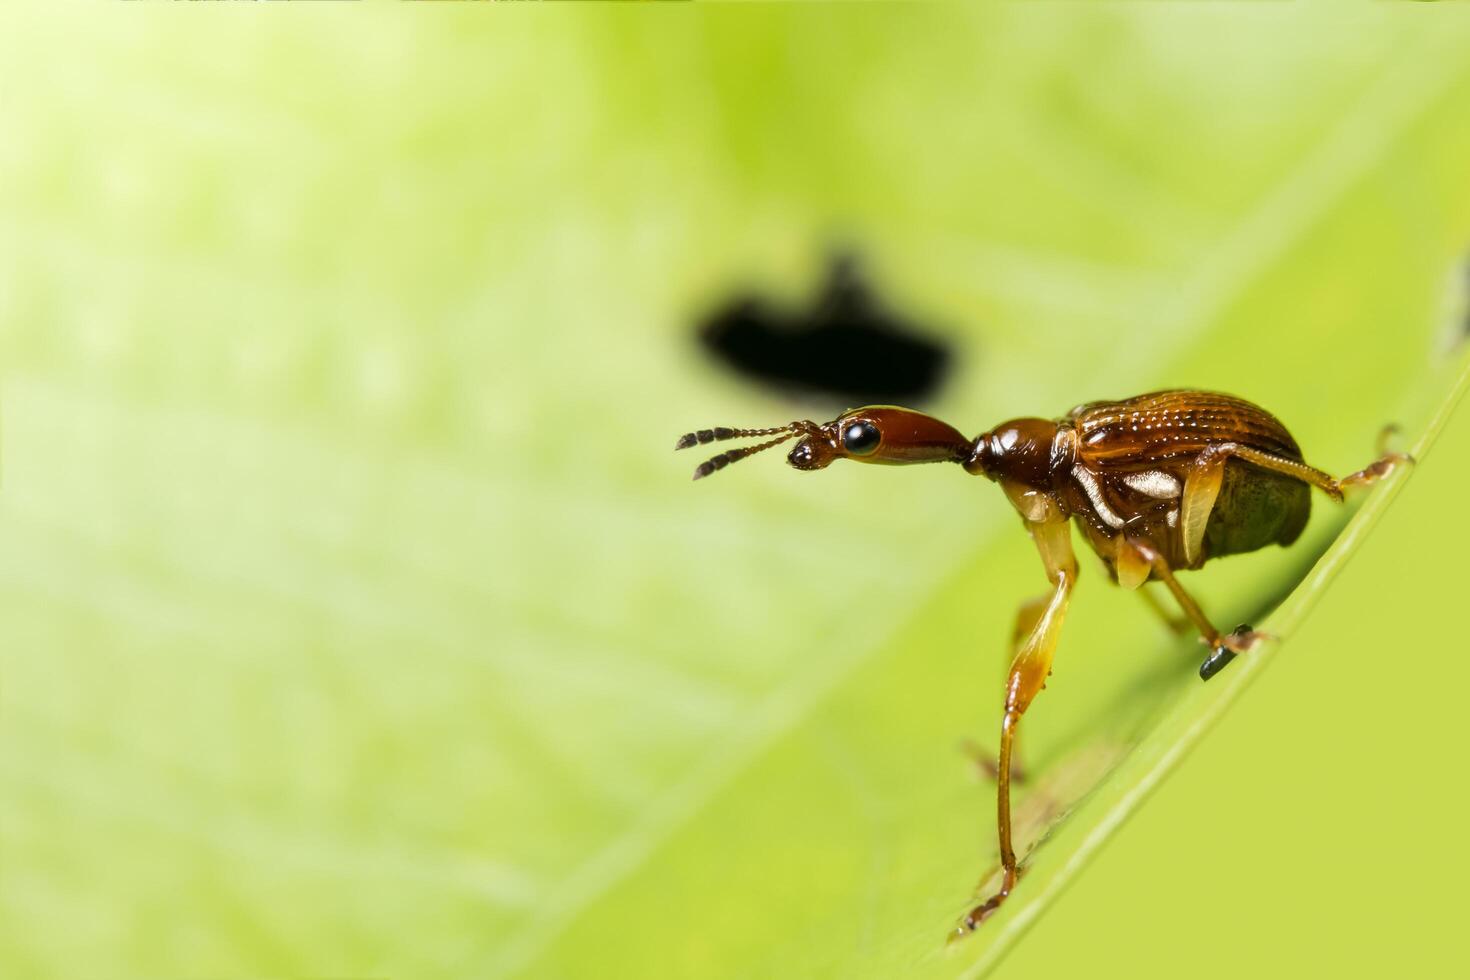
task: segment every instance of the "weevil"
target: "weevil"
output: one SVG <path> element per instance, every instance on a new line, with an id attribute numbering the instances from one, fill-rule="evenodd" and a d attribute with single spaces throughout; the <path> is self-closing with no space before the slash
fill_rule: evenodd
<path id="1" fill-rule="evenodd" d="M 1196 390 L 1164 390 L 1127 399 L 1081 404 L 1059 419 L 1015 418 L 969 440 L 946 422 L 896 405 L 851 409 L 829 422 L 795 421 L 783 426 L 753 429 L 715 428 L 685 434 L 676 449 L 736 438 L 773 438 L 718 454 L 695 469 L 697 480 L 741 459 L 796 438 L 787 460 L 797 470 L 820 470 L 839 459 L 891 465 L 949 462 L 997 483 L 1020 516 L 1039 553 L 1051 590 L 1019 606 L 1013 654 L 1007 673 L 995 779 L 1002 880 L 997 892 L 966 913 L 956 931 L 963 936 L 996 911 L 1014 890 L 1021 871 L 1012 843 L 1010 797 L 1014 747 L 1021 719 L 1051 673 L 1053 656 L 1078 573 L 1070 529 L 1073 522 L 1119 586 L 1133 591 L 1154 580 L 1166 586 L 1209 650 L 1198 672 L 1206 682 L 1263 636 L 1246 625 L 1222 634 L 1176 578 L 1175 571 L 1199 569 L 1212 559 L 1295 542 L 1309 519 L 1313 486 L 1340 503 L 1345 491 L 1378 481 L 1411 458 L 1384 450 L 1367 467 L 1339 480 L 1309 465 L 1288 429 L 1268 411 L 1235 396 Z"/>

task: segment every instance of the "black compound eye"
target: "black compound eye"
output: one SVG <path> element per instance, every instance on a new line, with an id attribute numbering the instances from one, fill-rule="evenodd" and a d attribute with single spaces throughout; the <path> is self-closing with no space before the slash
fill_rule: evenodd
<path id="1" fill-rule="evenodd" d="M 844 428 L 842 436 L 843 447 L 848 453 L 860 456 L 869 455 L 877 449 L 881 439 L 879 430 L 873 423 L 866 421 L 859 421 L 850 424 Z"/>

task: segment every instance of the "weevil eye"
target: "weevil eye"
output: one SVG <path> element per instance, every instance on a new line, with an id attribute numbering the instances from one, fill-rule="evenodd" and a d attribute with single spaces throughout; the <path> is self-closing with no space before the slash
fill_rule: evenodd
<path id="1" fill-rule="evenodd" d="M 857 421 L 849 425 L 843 430 L 842 441 L 844 449 L 852 455 L 863 456 L 871 454 L 878 448 L 881 438 L 878 428 L 872 423 L 868 421 Z"/>

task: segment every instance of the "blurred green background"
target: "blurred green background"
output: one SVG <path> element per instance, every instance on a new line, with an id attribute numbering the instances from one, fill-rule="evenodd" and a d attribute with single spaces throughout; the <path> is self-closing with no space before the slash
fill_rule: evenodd
<path id="1" fill-rule="evenodd" d="M 1380 425 L 1398 418 L 1412 442 L 1453 386 L 1470 200 L 1466 14 L 1437 8 L 1129 7 L 582 9 L 211 5 L 7 8 L 0 36 L 0 346 L 4 359 L 0 574 L 0 968 L 5 976 L 955 976 L 1004 961 L 1007 976 L 1441 972 L 1454 953 L 1467 849 L 1461 830 L 1463 479 L 1470 475 L 1470 418 L 1460 415 L 1344 569 L 1288 599 L 1290 640 L 1202 687 L 1195 643 L 1174 638 L 1087 562 L 1050 687 L 1027 717 L 1027 758 L 1042 774 L 1029 834 L 1050 830 L 1016 899 L 975 938 L 946 951 L 942 939 L 995 859 L 992 796 L 955 748 L 963 737 L 991 744 L 1013 607 L 1045 586 L 1038 563 L 999 493 L 946 467 L 795 475 L 772 457 L 692 487 L 672 438 L 697 425 L 775 425 L 808 409 L 754 389 L 696 355 L 691 328 L 707 306 L 750 282 L 789 300 L 810 292 L 833 243 L 858 247 L 888 300 L 945 330 L 964 358 L 935 411 L 970 433 L 1009 417 L 1176 384 L 1229 389 L 1282 415 L 1316 464 L 1341 474 L 1365 463 Z M 1213 566 L 1190 582 L 1221 623 L 1257 616 L 1299 582 L 1346 518 L 1320 501 L 1301 545 Z M 1051 901 L 1140 795 L 1146 776 L 1269 661 L 1279 661 L 1060 901 Z"/>

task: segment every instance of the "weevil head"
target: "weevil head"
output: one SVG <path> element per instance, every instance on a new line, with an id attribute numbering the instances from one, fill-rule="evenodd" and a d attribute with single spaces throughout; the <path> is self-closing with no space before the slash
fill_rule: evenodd
<path id="1" fill-rule="evenodd" d="M 794 421 L 783 426 L 761 429 L 713 428 L 682 435 L 675 447 L 679 449 L 710 442 L 742 437 L 774 436 L 765 442 L 720 453 L 696 468 L 694 479 L 699 479 L 737 461 L 798 436 L 799 440 L 787 457 L 789 465 L 800 470 L 820 470 L 842 457 L 868 463 L 897 464 L 932 462 L 963 462 L 970 456 L 973 445 L 951 426 L 922 413 L 892 406 L 873 406 L 847 411 L 832 421 L 820 424 L 808 420 Z"/>
<path id="2" fill-rule="evenodd" d="M 837 459 L 846 458 L 861 462 L 894 465 L 929 462 L 962 462 L 968 455 L 972 445 L 957 430 L 945 423 L 922 413 L 894 406 L 870 406 L 845 412 L 833 421 L 812 428 L 787 456 L 789 464 L 800 471 L 822 469 Z"/>
<path id="3" fill-rule="evenodd" d="M 835 423 L 830 422 L 819 426 L 814 425 L 812 430 L 795 445 L 787 455 L 788 464 L 798 470 L 810 471 L 823 469 L 841 456 L 840 435 L 834 430 Z"/>

